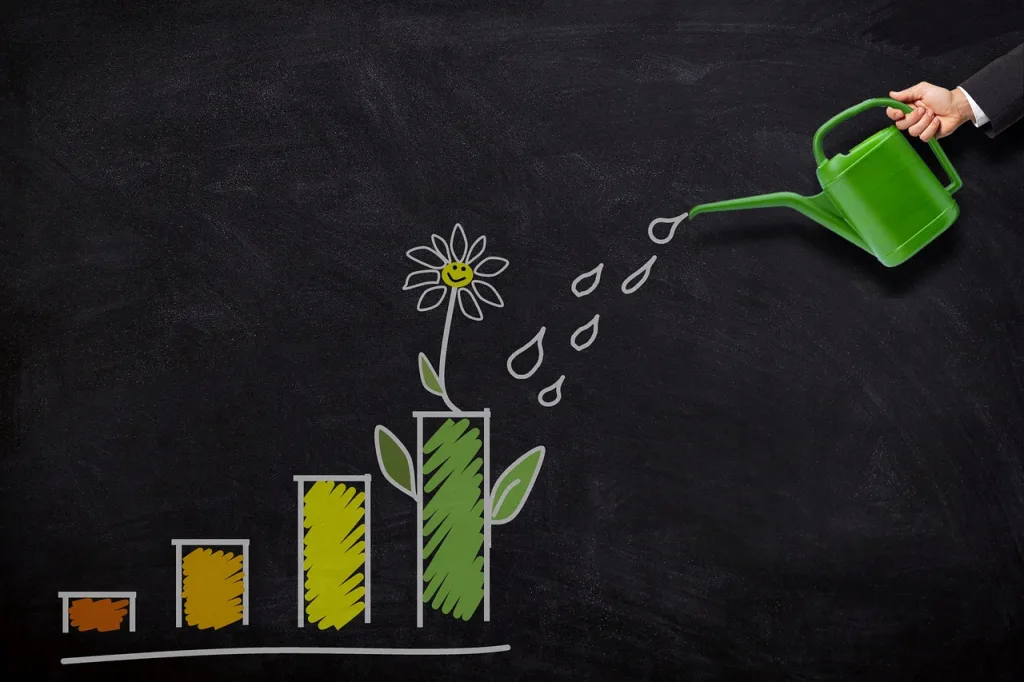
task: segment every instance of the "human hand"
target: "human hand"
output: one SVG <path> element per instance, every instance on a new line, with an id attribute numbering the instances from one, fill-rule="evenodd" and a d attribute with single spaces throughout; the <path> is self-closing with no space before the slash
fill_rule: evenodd
<path id="1" fill-rule="evenodd" d="M 904 130 L 926 142 L 933 138 L 942 138 L 949 135 L 965 122 L 974 120 L 973 112 L 963 92 L 958 88 L 951 90 L 925 82 L 921 82 L 905 90 L 890 92 L 890 97 L 914 107 L 913 111 L 907 115 L 901 110 L 887 106 L 886 113 L 899 130 Z"/>

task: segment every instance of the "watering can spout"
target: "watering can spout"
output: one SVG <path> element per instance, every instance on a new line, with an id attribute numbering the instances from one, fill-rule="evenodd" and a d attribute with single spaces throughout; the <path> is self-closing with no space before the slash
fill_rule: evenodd
<path id="1" fill-rule="evenodd" d="M 792 192 L 778 192 L 697 205 L 689 210 L 688 215 L 690 219 L 702 213 L 750 209 L 785 207 L 795 210 L 834 232 L 870 254 L 871 250 L 851 224 L 843 217 L 833 203 L 824 192 L 808 197 Z"/>

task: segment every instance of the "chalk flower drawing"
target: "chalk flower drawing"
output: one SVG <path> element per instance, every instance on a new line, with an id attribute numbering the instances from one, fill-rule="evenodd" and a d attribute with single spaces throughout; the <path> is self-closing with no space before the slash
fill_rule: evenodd
<path id="1" fill-rule="evenodd" d="M 457 299 L 461 312 L 469 319 L 477 321 L 484 319 L 477 298 L 489 305 L 500 308 L 505 304 L 496 289 L 489 283 L 477 278 L 489 278 L 497 276 L 507 268 L 509 263 L 506 259 L 490 256 L 479 260 L 486 248 L 486 237 L 480 235 L 469 248 L 463 227 L 456 223 L 448 243 L 437 235 L 432 235 L 432 246 L 420 246 L 409 250 L 406 255 L 415 262 L 428 268 L 410 273 L 402 290 L 431 286 L 419 296 L 418 311 L 429 311 L 441 305 L 450 291 L 449 320 Z"/>
<path id="2" fill-rule="evenodd" d="M 380 424 L 375 429 L 375 448 L 379 465 L 387 481 L 417 502 L 417 627 L 423 626 L 423 604 L 458 619 L 470 621 L 482 602 L 484 621 L 490 620 L 489 597 L 491 527 L 512 521 L 525 505 L 544 459 L 545 447 L 535 447 L 516 459 L 490 486 L 490 410 L 463 411 L 456 407 L 448 391 L 446 359 L 456 305 L 464 317 L 477 322 L 484 318 L 480 303 L 500 309 L 505 303 L 489 280 L 503 273 L 510 263 L 504 257 L 484 256 L 487 240 L 481 235 L 470 245 L 461 224 L 455 225 L 448 240 L 432 234 L 430 245 L 411 248 L 405 255 L 423 268 L 409 273 L 402 290 L 424 289 L 418 296 L 417 311 L 432 311 L 448 301 L 437 368 L 423 352 L 418 355 L 419 380 L 426 391 L 442 399 L 448 412 L 414 412 L 418 438 L 415 459 L 395 434 Z M 425 438 L 426 419 L 443 419 L 443 423 Z"/>

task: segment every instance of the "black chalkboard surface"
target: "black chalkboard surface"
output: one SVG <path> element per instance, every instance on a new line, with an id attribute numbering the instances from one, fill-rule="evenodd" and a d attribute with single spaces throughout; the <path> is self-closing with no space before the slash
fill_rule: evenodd
<path id="1" fill-rule="evenodd" d="M 904 265 L 891 269 L 801 215 L 778 208 L 685 219 L 669 243 L 653 244 L 646 227 L 699 203 L 773 191 L 818 192 L 810 141 L 818 126 L 846 107 L 926 79 L 951 88 L 1024 39 L 1021 3 L 848 2 L 443 0 L 246 2 L 211 0 L 196 3 L 34 2 L 6 9 L 3 21 L 2 452 L 3 662 L 17 679 L 482 680 L 1020 680 L 1024 674 L 1024 337 L 1024 123 L 991 140 L 969 124 L 941 142 L 964 181 L 957 224 Z M 489 267 L 475 259 L 475 285 L 445 281 L 424 301 L 438 273 L 406 257 L 416 247 L 448 249 L 456 227 L 459 254 L 485 236 Z M 840 152 L 889 123 L 881 110 L 862 114 L 828 137 L 830 152 Z M 509 355 L 540 334 L 545 355 L 532 375 L 529 351 L 508 366 Z M 572 282 L 593 269 L 601 276 L 591 293 L 575 295 Z M 650 262 L 648 278 L 627 295 L 622 281 Z M 562 376 L 560 400 L 538 394 Z"/>

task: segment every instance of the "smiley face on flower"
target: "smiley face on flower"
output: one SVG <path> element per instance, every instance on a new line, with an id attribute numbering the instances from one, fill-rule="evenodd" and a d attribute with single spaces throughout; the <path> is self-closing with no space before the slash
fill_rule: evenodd
<path id="1" fill-rule="evenodd" d="M 450 319 L 457 302 L 460 309 L 467 318 L 476 321 L 484 319 L 479 302 L 499 308 L 504 306 L 503 300 L 494 286 L 485 280 L 497 276 L 509 266 L 506 259 L 493 256 L 484 257 L 487 237 L 479 236 L 470 247 L 461 224 L 455 224 L 450 239 L 446 241 L 436 234 L 431 237 L 431 246 L 419 246 L 409 250 L 406 255 L 416 263 L 427 268 L 411 272 L 406 279 L 403 290 L 427 287 L 420 296 L 417 307 L 421 311 L 428 311 L 438 307 L 449 297 L 448 319 Z"/>
<path id="2" fill-rule="evenodd" d="M 441 281 L 446 284 L 454 288 L 460 288 L 466 286 L 472 282 L 474 274 L 473 269 L 465 263 L 454 261 L 446 265 L 441 271 Z"/>

